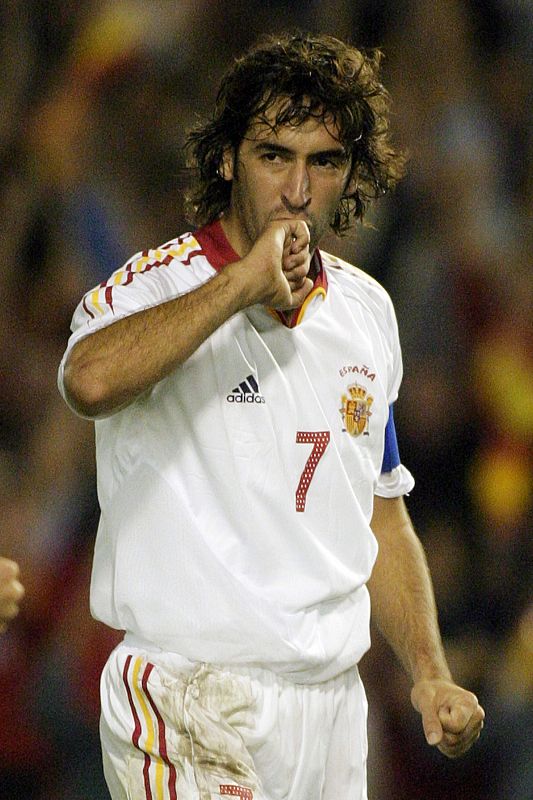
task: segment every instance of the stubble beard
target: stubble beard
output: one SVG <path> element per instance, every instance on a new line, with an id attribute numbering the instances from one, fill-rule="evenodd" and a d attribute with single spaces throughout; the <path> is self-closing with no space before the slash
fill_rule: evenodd
<path id="1" fill-rule="evenodd" d="M 282 208 L 270 212 L 264 221 L 260 219 L 252 203 L 250 203 L 248 194 L 242 190 L 242 185 L 238 180 L 234 180 L 232 205 L 241 222 L 242 228 L 247 240 L 246 244 L 249 251 L 272 221 L 284 219 L 303 220 L 308 225 L 310 236 L 310 243 L 309 250 L 312 254 L 321 240 L 328 231 L 330 226 L 329 219 L 327 222 L 318 220 L 312 215 L 302 213 L 301 217 L 290 215 Z"/>
<path id="2" fill-rule="evenodd" d="M 237 157 L 233 179 L 231 205 L 239 218 L 247 240 L 246 244 L 249 251 L 270 223 L 277 219 L 303 220 L 308 225 L 310 236 L 309 250 L 311 254 L 315 251 L 323 237 L 330 231 L 333 218 L 336 209 L 332 209 L 331 214 L 323 219 L 319 219 L 312 214 L 302 213 L 302 215 L 290 214 L 283 206 L 269 213 L 264 221 L 259 220 L 254 204 L 250 202 L 250 196 L 246 189 L 245 182 L 242 178 L 245 168 Z"/>

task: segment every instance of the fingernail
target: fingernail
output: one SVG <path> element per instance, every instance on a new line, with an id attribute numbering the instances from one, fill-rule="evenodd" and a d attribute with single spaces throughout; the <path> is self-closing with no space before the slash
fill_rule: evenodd
<path id="1" fill-rule="evenodd" d="M 428 735 L 428 743 L 431 745 L 436 745 L 439 740 L 439 735 L 435 732 L 433 732 Z"/>

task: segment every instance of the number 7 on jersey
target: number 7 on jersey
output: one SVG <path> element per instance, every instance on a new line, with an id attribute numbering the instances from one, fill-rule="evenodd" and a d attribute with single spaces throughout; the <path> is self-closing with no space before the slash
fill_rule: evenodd
<path id="1" fill-rule="evenodd" d="M 312 444 L 313 448 L 307 460 L 300 478 L 296 492 L 296 511 L 301 512 L 305 511 L 306 498 L 309 487 L 319 461 L 324 453 L 330 440 L 330 431 L 298 431 L 296 435 L 296 443 L 301 444 Z"/>

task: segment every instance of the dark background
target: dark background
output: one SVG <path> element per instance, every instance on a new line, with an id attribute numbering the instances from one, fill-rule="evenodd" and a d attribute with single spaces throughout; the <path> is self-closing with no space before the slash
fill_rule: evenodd
<path id="1" fill-rule="evenodd" d="M 372 216 L 373 227 L 326 247 L 364 268 L 387 287 L 396 305 L 404 353 L 405 377 L 396 416 L 402 455 L 418 482 L 408 502 L 432 568 L 446 646 L 455 678 L 477 692 L 488 714 L 484 736 L 465 759 L 451 763 L 425 745 L 418 718 L 409 705 L 409 684 L 378 635 L 362 666 L 370 702 L 369 800 L 530 800 L 533 796 L 533 656 L 532 551 L 529 535 L 532 505 L 533 371 L 531 228 L 533 169 L 531 128 L 533 7 L 528 0 L 452 0 L 207 1 L 3 0 L 0 6 L 0 301 L 0 485 L 1 501 L 0 554 L 19 560 L 27 593 L 20 615 L 0 641 L 0 800 L 105 800 L 98 741 L 98 675 L 117 635 L 91 620 L 88 610 L 88 579 L 98 511 L 95 494 L 92 426 L 68 413 L 56 390 L 56 370 L 68 338 L 70 318 L 82 294 L 140 249 L 159 244 L 190 228 L 184 217 L 181 148 L 185 130 L 210 109 L 221 70 L 261 32 L 297 27 L 328 32 L 362 46 L 381 46 L 385 50 L 384 79 L 392 94 L 395 140 L 410 151 L 410 174 L 393 196 L 382 201 Z"/>

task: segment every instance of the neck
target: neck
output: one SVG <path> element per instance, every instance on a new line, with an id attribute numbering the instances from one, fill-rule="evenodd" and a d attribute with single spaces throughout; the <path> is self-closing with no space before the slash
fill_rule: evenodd
<path id="1" fill-rule="evenodd" d="M 232 222 L 231 212 L 228 214 L 224 214 L 220 219 L 222 229 L 229 243 L 235 252 L 242 258 L 247 255 L 253 245 L 252 243 L 246 243 L 243 239 L 235 225 Z"/>

